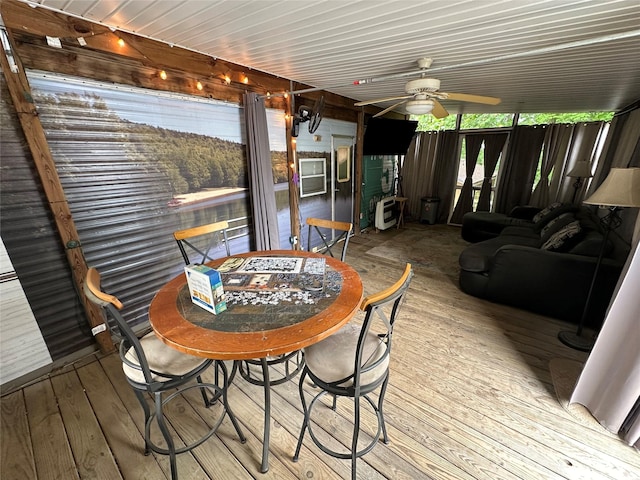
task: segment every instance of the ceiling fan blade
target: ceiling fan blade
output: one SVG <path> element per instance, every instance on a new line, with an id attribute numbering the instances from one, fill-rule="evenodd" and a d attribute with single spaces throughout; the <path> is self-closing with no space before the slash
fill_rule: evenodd
<path id="1" fill-rule="evenodd" d="M 405 99 L 401 101 L 373 115 L 374 118 L 381 116 L 388 112 L 405 103 L 406 103 L 407 99 Z M 411 96 L 407 97 L 411 99 Z"/>
<path id="2" fill-rule="evenodd" d="M 413 95 L 405 95 L 401 96 L 397 96 L 393 97 L 382 98 L 371 100 L 358 102 L 353 105 L 355 106 L 363 106 L 378 103 L 400 100 L 408 99 L 413 97 Z"/>
<path id="3" fill-rule="evenodd" d="M 447 117 L 449 114 L 447 110 L 434 98 L 430 99 L 434 102 L 434 106 L 431 113 L 434 117 L 439 119 Z"/>
<path id="4" fill-rule="evenodd" d="M 446 98 L 450 100 L 454 100 L 471 102 L 492 105 L 497 105 L 501 103 L 501 99 L 496 97 L 483 96 L 467 94 L 457 93 L 447 93 L 442 92 L 447 96 Z"/>

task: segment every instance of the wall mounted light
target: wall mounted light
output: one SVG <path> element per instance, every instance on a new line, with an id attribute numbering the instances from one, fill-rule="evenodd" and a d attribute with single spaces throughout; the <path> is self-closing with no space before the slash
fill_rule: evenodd
<path id="1" fill-rule="evenodd" d="M 122 48 L 123 47 L 125 46 L 125 42 L 122 38 L 118 38 L 117 42 L 118 46 Z"/>

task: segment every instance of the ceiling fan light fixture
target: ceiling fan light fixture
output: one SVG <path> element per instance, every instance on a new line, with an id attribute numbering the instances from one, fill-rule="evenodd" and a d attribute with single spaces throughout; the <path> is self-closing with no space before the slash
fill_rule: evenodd
<path id="1" fill-rule="evenodd" d="M 431 113 L 434 107 L 434 103 L 433 100 L 412 100 L 407 102 L 405 107 L 408 113 L 415 115 L 421 115 Z"/>

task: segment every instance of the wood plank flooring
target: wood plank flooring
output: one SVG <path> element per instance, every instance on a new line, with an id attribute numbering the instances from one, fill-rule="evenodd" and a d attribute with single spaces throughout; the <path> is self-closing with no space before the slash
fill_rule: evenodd
<path id="1" fill-rule="evenodd" d="M 415 264 L 415 276 L 396 331 L 385 409 L 390 445 L 380 443 L 357 464 L 359 479 L 589 479 L 640 479 L 640 454 L 598 425 L 581 422 L 560 406 L 553 388 L 549 366 L 550 359 L 561 358 L 583 362 L 588 355 L 563 346 L 555 338 L 559 330 L 574 327 L 553 319 L 473 298 L 458 290 L 455 272 L 441 273 Z M 117 356 L 93 355 L 1 398 L 1 479 L 170 479 L 168 458 L 158 455 L 143 456 L 143 413 L 125 379 Z M 262 444 L 263 390 L 237 377 L 229 392 L 229 401 L 247 437 L 247 444 L 241 444 L 228 418 L 224 420 L 216 435 L 192 452 L 177 457 L 181 479 L 322 479 L 349 478 L 350 462 L 327 457 L 306 436 L 299 462 L 291 462 L 302 420 L 297 379 L 272 388 L 272 421 L 270 468 L 266 475 L 259 472 Z M 402 230 L 366 233 L 351 240 L 347 261 L 361 273 L 368 294 L 388 285 L 400 275 L 404 263 L 367 254 L 370 249 L 401 234 Z M 203 420 L 212 423 L 219 408 L 205 409 L 196 390 L 169 404 L 169 417 L 176 435 L 185 442 L 197 436 Z M 319 407 L 315 433 L 344 442 L 349 438 L 350 403 L 342 400 L 336 412 Z M 451 235 L 460 235 L 455 227 L 409 224 L 406 229 L 442 229 Z M 375 430 L 374 415 L 365 411 L 363 422 L 365 431 Z"/>

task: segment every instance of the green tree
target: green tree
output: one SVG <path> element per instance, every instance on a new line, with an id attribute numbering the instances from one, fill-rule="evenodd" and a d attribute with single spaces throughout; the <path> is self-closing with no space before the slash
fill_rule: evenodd
<path id="1" fill-rule="evenodd" d="M 520 113 L 518 121 L 518 125 L 536 125 L 557 123 L 570 124 L 594 121 L 610 121 L 613 116 L 614 112 L 577 112 L 575 113 Z M 503 127 L 507 127 L 512 125 L 514 114 L 463 114 L 461 121 L 461 129 L 481 129 Z M 411 116 L 411 120 L 418 120 L 418 124 L 417 131 L 427 131 L 450 130 L 455 129 L 456 119 L 456 115 L 450 115 L 442 119 L 438 119 L 430 114 L 425 115 Z"/>

